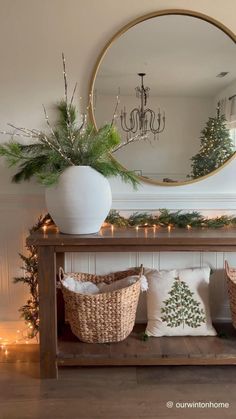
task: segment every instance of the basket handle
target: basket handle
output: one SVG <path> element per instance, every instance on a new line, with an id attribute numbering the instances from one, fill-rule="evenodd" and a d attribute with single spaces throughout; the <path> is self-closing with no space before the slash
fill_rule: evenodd
<path id="1" fill-rule="evenodd" d="M 227 260 L 225 260 L 225 267 L 226 273 L 229 277 L 230 275 L 230 268 Z"/>
<path id="2" fill-rule="evenodd" d="M 59 267 L 59 278 L 60 284 L 64 278 L 65 274 L 65 273 L 62 267 Z"/>

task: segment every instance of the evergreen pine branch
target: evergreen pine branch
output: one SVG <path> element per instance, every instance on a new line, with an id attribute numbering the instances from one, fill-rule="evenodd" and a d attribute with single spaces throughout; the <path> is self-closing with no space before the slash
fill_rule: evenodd
<path id="1" fill-rule="evenodd" d="M 77 114 L 75 106 L 71 103 L 68 107 L 69 114 L 70 116 L 68 120 L 68 117 L 67 106 L 65 101 L 63 100 L 62 100 L 57 104 L 58 116 L 57 126 L 62 129 L 67 130 L 68 128 L 69 123 L 73 126 L 75 123 L 76 125 L 76 120 Z M 69 120 L 70 118 L 70 122 Z"/>
<path id="2" fill-rule="evenodd" d="M 36 177 L 39 182 L 40 183 L 45 186 L 48 187 L 55 185 L 58 181 L 60 176 L 62 173 L 62 171 L 57 171 L 56 173 L 46 172 L 43 173 L 39 172 L 35 174 Z"/>
<path id="3" fill-rule="evenodd" d="M 20 164 L 19 168 L 20 170 L 12 177 L 12 181 L 16 183 L 18 183 L 22 181 L 23 180 L 30 180 L 36 173 L 42 171 L 46 164 L 45 158 L 46 159 L 45 155 L 38 156 L 34 157 Z"/>
<path id="4" fill-rule="evenodd" d="M 9 166 L 9 167 L 17 165 L 21 160 L 27 159 L 27 158 L 22 152 L 22 146 L 21 144 L 14 141 L 11 141 L 11 142 L 3 144 L 0 145 L 0 156 L 4 156 L 6 159 Z"/>
<path id="5" fill-rule="evenodd" d="M 94 127 L 92 130 L 89 126 L 88 133 L 91 139 L 87 143 L 87 149 L 85 155 L 85 159 L 87 160 L 87 164 L 93 166 L 97 160 L 103 159 L 107 159 L 109 154 L 120 142 L 120 138 L 115 128 L 109 125 L 105 125 L 96 132 Z"/>
<path id="6" fill-rule="evenodd" d="M 123 181 L 127 183 L 131 183 L 134 189 L 137 189 L 137 185 L 139 184 L 139 181 L 135 173 L 131 171 L 129 171 L 125 169 L 116 161 L 112 158 L 108 159 L 110 160 L 104 161 L 99 161 L 99 160 L 94 163 L 93 168 L 102 174 L 106 177 L 109 177 L 120 176 L 122 180 Z"/>
<path id="7" fill-rule="evenodd" d="M 141 226 L 147 226 L 152 225 L 155 223 L 156 219 L 153 215 L 146 213 L 140 213 L 136 212 L 130 216 L 129 219 L 129 224 L 132 226 L 138 225 Z"/>
<path id="8" fill-rule="evenodd" d="M 129 220 L 124 217 L 120 216 L 119 212 L 115 210 L 111 210 L 108 215 L 106 219 L 106 222 L 117 226 L 120 227 L 128 227 L 129 225 Z"/>

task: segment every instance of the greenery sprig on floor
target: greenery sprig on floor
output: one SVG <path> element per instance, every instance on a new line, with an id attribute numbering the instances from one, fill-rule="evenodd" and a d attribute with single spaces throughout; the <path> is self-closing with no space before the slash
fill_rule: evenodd
<path id="1" fill-rule="evenodd" d="M 111 210 L 105 222 L 118 227 L 148 227 L 159 226 L 165 228 L 169 226 L 181 228 L 186 228 L 187 226 L 199 228 L 219 228 L 227 226 L 236 226 L 236 216 L 223 215 L 218 217 L 210 218 L 206 218 L 200 213 L 195 211 L 186 213 L 181 211 L 172 212 L 166 209 L 160 209 L 156 215 L 145 212 L 141 213 L 136 212 L 128 218 L 121 216 L 117 210 Z M 22 283 L 28 285 L 30 295 L 25 304 L 19 310 L 21 316 L 27 324 L 31 325 L 28 338 L 32 338 L 38 335 L 39 329 L 39 308 L 38 285 L 38 269 L 37 248 L 34 246 L 26 246 L 27 251 L 27 255 L 19 254 L 23 264 L 22 268 L 24 272 L 24 275 L 14 278 L 14 283 Z M 45 225 L 49 226 L 54 224 L 49 214 L 39 218 L 34 226 L 28 230 L 30 234 L 40 229 Z M 147 339 L 146 335 L 143 340 Z"/>

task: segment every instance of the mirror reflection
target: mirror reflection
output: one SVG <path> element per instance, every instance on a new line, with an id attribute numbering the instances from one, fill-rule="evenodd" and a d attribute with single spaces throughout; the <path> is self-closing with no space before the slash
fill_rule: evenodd
<path id="1" fill-rule="evenodd" d="M 95 121 L 98 127 L 106 122 L 111 122 L 115 109 L 116 117 L 115 121 L 123 142 L 131 142 L 126 146 L 120 148 L 115 154 L 116 159 L 130 170 L 134 170 L 141 176 L 158 181 L 176 183 L 190 180 L 207 174 L 224 164 L 235 152 L 236 134 L 236 57 L 235 42 L 221 29 L 199 18 L 186 15 L 165 15 L 151 18 L 133 26 L 114 40 L 107 50 L 101 62 L 96 75 L 93 92 L 93 109 Z M 118 109 L 115 108 L 118 95 L 119 99 Z"/>

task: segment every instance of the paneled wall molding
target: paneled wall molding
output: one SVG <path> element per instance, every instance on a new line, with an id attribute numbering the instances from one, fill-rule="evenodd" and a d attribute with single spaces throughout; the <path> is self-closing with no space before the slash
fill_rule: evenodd
<path id="1" fill-rule="evenodd" d="M 181 209 L 216 210 L 236 211 L 236 194 L 190 194 L 155 194 L 129 193 L 121 194 L 123 193 L 113 193 L 113 208 L 128 211 L 135 209 L 140 210 L 155 210 L 159 208 Z M 29 205 L 33 207 L 40 206 L 45 203 L 44 194 L 8 194 L 2 193 L 0 196 L 1 206 L 10 206 L 19 205 L 28 207 Z"/>
<path id="2" fill-rule="evenodd" d="M 152 210 L 154 211 L 160 208 L 181 209 L 214 210 L 222 210 L 236 212 L 236 194 L 194 194 L 190 193 L 186 194 L 170 194 L 143 194 L 138 192 L 136 193 L 113 193 L 113 203 L 112 205 L 113 209 L 130 211 L 135 210 Z M 12 206 L 34 207 L 45 205 L 45 201 L 44 194 L 8 194 L 2 193 L 0 196 L 1 207 Z"/>
<path id="3" fill-rule="evenodd" d="M 133 210 L 156 210 L 160 208 L 196 210 L 224 210 L 228 213 L 230 211 L 234 213 L 236 212 L 236 194 L 225 194 L 221 193 L 217 194 L 216 193 L 212 194 L 209 193 L 199 194 L 188 193 L 184 194 L 178 193 L 180 194 L 143 194 L 138 192 L 136 193 L 128 193 L 124 194 L 120 193 L 113 193 L 113 203 L 112 205 L 113 209 L 130 211 Z"/>

